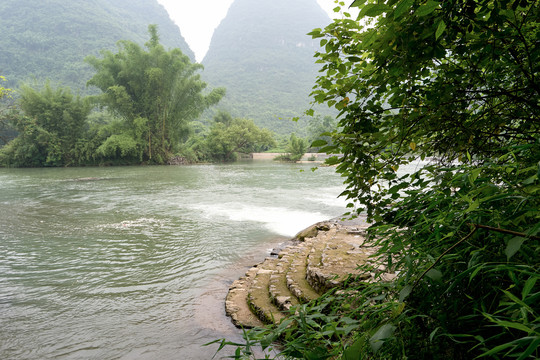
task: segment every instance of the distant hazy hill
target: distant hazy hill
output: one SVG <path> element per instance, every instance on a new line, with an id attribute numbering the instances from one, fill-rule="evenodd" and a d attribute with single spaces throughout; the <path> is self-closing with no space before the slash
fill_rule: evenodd
<path id="1" fill-rule="evenodd" d="M 235 0 L 224 19 L 214 33 L 208 53 L 202 62 L 205 67 L 203 77 L 210 85 L 227 87 L 227 96 L 219 105 L 234 116 L 241 116 L 254 119 L 258 125 L 264 126 L 280 133 L 286 133 L 298 130 L 299 125 L 292 122 L 290 118 L 301 115 L 309 106 L 309 94 L 314 83 L 319 66 L 315 64 L 314 54 L 318 49 L 319 41 L 305 35 L 315 28 L 326 26 L 331 20 L 315 0 Z"/>
<path id="2" fill-rule="evenodd" d="M 126 39 L 143 44 L 148 40 L 147 28 L 149 24 L 158 24 L 161 41 L 167 48 L 179 48 L 193 60 L 195 56 L 181 35 L 180 31 L 169 17 L 165 9 L 155 0 L 0 0 L 0 74 L 8 78 L 8 85 L 14 87 L 21 81 L 26 81 L 34 78 L 39 82 L 49 79 L 55 83 L 59 83 L 76 88 L 84 88 L 87 80 L 93 75 L 93 69 L 82 61 L 88 55 L 98 55 L 99 51 L 104 48 L 115 50 L 117 41 Z"/>

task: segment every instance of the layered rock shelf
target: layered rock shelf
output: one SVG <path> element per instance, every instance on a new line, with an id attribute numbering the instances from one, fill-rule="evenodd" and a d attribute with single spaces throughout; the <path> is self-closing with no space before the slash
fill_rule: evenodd
<path id="1" fill-rule="evenodd" d="M 226 300 L 226 312 L 236 326 L 246 328 L 259 327 L 265 324 L 281 322 L 287 315 L 292 307 L 318 298 L 321 294 L 334 287 L 340 287 L 350 274 L 362 281 L 372 281 L 375 272 L 360 272 L 358 265 L 373 261 L 370 257 L 377 249 L 366 241 L 365 232 L 367 224 L 360 222 L 343 222 L 335 220 L 318 223 L 304 230 L 291 240 L 291 244 L 282 249 L 275 257 L 268 257 L 263 262 L 248 270 L 245 275 L 231 284 Z M 394 275 L 386 272 L 383 279 L 391 280 Z M 373 264 L 375 271 L 385 271 L 387 270 Z"/>

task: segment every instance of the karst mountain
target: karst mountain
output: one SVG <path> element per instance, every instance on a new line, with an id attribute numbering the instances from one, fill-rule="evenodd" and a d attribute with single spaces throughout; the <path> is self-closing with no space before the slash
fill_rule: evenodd
<path id="1" fill-rule="evenodd" d="M 205 67 L 203 78 L 213 86 L 227 88 L 227 95 L 218 106 L 234 115 L 253 119 L 261 126 L 269 128 L 279 133 L 301 132 L 302 123 L 294 123 L 291 118 L 302 116 L 303 112 L 310 107 L 309 94 L 314 84 L 320 65 L 316 64 L 314 55 L 319 48 L 319 40 L 313 39 L 307 34 L 315 28 L 321 28 L 330 23 L 330 19 L 315 0 L 234 0 L 226 16 L 215 31 L 208 52 L 202 62 Z M 328 114 L 329 110 L 322 107 L 323 114 Z"/>
<path id="2" fill-rule="evenodd" d="M 148 24 L 158 24 L 161 42 L 167 48 L 179 48 L 193 60 L 194 55 L 181 34 L 179 29 L 170 18 L 166 10 L 155 0 L 93 0 L 89 1 L 77 0 L 1 0 L 0 6 L 0 74 L 6 77 L 8 86 L 16 87 L 20 82 L 41 83 L 48 79 L 55 84 L 84 90 L 87 81 L 92 77 L 94 71 L 83 59 L 89 55 L 98 55 L 101 48 L 115 51 L 118 40 L 129 40 L 144 44 L 148 39 Z"/>

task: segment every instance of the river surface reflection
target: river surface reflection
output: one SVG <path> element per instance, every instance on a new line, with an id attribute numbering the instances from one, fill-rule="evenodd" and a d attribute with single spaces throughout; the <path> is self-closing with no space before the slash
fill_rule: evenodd
<path id="1" fill-rule="evenodd" d="M 343 214 L 346 202 L 336 197 L 345 187 L 333 168 L 321 168 L 312 173 L 312 165 L 278 164 L 267 160 L 226 165 L 44 169 L 0 169 L 0 359 L 210 359 L 217 346 L 201 347 L 204 343 L 223 337 L 238 341 L 239 333 L 224 315 L 224 298 L 229 284 L 250 266 L 260 261 L 270 249 L 310 224 Z"/>

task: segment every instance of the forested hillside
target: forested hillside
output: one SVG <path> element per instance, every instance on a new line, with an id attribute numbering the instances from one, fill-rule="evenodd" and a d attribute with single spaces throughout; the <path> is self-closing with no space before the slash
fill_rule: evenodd
<path id="1" fill-rule="evenodd" d="M 99 0 L 89 1 L 41 0 L 1 0 L 0 5 L 0 34 L 0 72 L 6 77 L 8 86 L 15 87 L 22 81 L 36 81 L 41 84 L 46 79 L 77 89 L 84 89 L 86 82 L 94 75 L 90 65 L 84 62 L 84 58 L 89 55 L 98 55 L 100 49 L 116 49 L 116 42 L 120 40 L 131 40 L 143 45 L 147 38 L 147 29 L 149 24 L 158 24 L 161 40 L 166 48 L 179 48 L 193 60 L 194 55 L 182 37 L 179 29 L 169 17 L 165 9 L 155 0 Z"/>
<path id="2" fill-rule="evenodd" d="M 301 124 L 296 124 L 289 119 L 301 115 L 309 106 L 309 94 L 315 81 L 319 67 L 315 63 L 314 54 L 319 48 L 319 41 L 312 40 L 307 34 L 313 29 L 323 27 L 330 22 L 328 15 L 321 9 L 315 0 L 265 0 L 259 1 L 235 0 L 224 19 L 214 33 L 209 50 L 203 61 L 205 68 L 203 77 L 211 86 L 221 86 L 227 88 L 227 94 L 220 106 L 234 115 L 255 119 L 258 125 L 266 127 L 283 134 L 301 130 Z M 324 111 L 329 112 L 328 107 L 320 107 Z"/>

